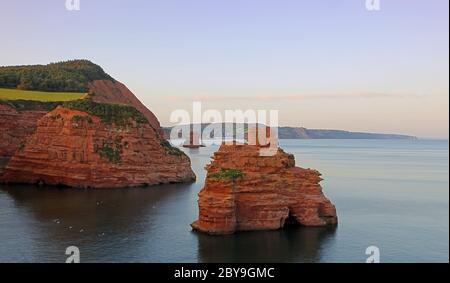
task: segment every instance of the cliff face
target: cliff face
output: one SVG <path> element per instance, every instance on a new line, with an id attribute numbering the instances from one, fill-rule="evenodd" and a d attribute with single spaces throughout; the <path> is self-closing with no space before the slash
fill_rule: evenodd
<path id="1" fill-rule="evenodd" d="M 40 91 L 90 93 L 85 99 L 63 102 L 58 101 L 44 102 L 29 100 L 0 100 L 0 182 L 13 183 L 37 183 L 87 188 L 105 188 L 128 187 L 165 183 L 191 181 L 195 179 L 188 157 L 181 151 L 173 147 L 163 138 L 159 121 L 153 113 L 143 105 L 128 88 L 105 73 L 101 67 L 86 60 L 73 60 L 45 65 L 0 67 L 0 73 L 3 77 L 0 87 L 16 88 Z"/>
<path id="2" fill-rule="evenodd" d="M 19 148 L 24 146 L 25 139 L 35 131 L 37 127 L 37 121 L 46 114 L 46 111 L 22 111 L 20 112 L 8 106 L 0 104 L 0 176 L 1 176 L 4 168 L 14 154 Z"/>
<path id="3" fill-rule="evenodd" d="M 161 140 L 156 130 L 149 123 L 140 123 L 131 119 L 126 125 L 104 124 L 99 117 L 80 111 L 69 109 L 60 106 L 44 116 L 38 121 L 35 132 L 26 139 L 25 145 L 15 151 L 14 155 L 9 161 L 3 172 L 2 181 L 9 183 L 41 183 L 53 185 L 64 185 L 83 188 L 105 188 L 128 187 L 195 180 L 195 176 L 190 167 L 190 159 L 181 152 L 167 144 L 166 140 Z M 33 131 L 31 126 L 28 131 Z"/>
<path id="4" fill-rule="evenodd" d="M 320 226 L 337 224 L 337 219 L 335 207 L 322 193 L 320 173 L 314 170 L 295 167 L 294 156 L 279 149 L 275 156 L 259 156 L 259 146 L 245 145 L 222 145 L 214 155 L 213 161 L 206 168 L 208 172 L 204 187 L 199 194 L 199 219 L 191 225 L 194 229 L 211 234 L 228 234 L 238 231 L 279 229 L 289 224 L 311 226 Z"/>

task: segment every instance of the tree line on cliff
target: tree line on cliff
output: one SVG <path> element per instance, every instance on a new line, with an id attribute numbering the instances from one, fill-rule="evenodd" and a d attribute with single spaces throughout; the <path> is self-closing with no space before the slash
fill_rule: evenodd
<path id="1" fill-rule="evenodd" d="M 113 80 L 101 67 L 87 60 L 72 60 L 68 61 L 53 63 L 45 65 L 12 66 L 0 67 L 0 88 L 15 88 L 23 90 L 48 91 L 53 92 L 88 92 L 88 82 L 102 79 Z"/>

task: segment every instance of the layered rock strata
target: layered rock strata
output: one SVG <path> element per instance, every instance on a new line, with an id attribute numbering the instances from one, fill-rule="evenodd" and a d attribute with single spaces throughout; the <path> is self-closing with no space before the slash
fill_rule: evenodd
<path id="1" fill-rule="evenodd" d="M 189 158 L 180 150 L 171 146 L 163 137 L 163 132 L 155 115 L 123 84 L 115 80 L 105 73 L 101 67 L 86 60 L 72 60 L 47 65 L 6 67 L 0 68 L 4 78 L 2 86 L 38 91 L 66 92 L 71 91 L 89 93 L 83 99 L 63 102 L 54 97 L 51 102 L 27 100 L 0 100 L 0 183 L 22 183 L 60 185 L 83 188 L 106 188 L 131 187 L 167 183 L 192 181 L 196 178 L 191 168 Z"/>
<path id="2" fill-rule="evenodd" d="M 320 185 L 321 175 L 318 171 L 296 167 L 293 155 L 285 153 L 282 149 L 278 149 L 274 156 L 260 156 L 261 147 L 257 145 L 222 145 L 213 157 L 213 161 L 206 167 L 207 173 L 205 184 L 199 195 L 199 219 L 192 224 L 193 229 L 211 234 L 229 234 L 238 231 L 261 230 L 273 230 L 282 228 L 288 225 L 321 226 L 337 224 L 336 208 L 324 195 Z"/>
<path id="3" fill-rule="evenodd" d="M 26 139 L 26 143 L 17 150 L 4 169 L 0 180 L 7 183 L 34 183 L 54 185 L 63 185 L 82 188 L 107 188 L 130 187 L 166 183 L 190 181 L 196 178 L 191 169 L 189 158 L 179 150 L 170 146 L 167 141 L 161 139 L 155 129 L 149 123 L 141 123 L 131 119 L 126 125 L 104 124 L 99 117 L 81 111 L 65 108 L 60 106 L 44 116 L 38 121 L 35 132 Z"/>
<path id="4" fill-rule="evenodd" d="M 19 111 L 8 106 L 0 104 L 0 176 L 1 176 L 4 168 L 16 151 L 25 146 L 25 142 L 27 137 L 34 133 L 37 127 L 37 121 L 48 112 L 40 110 L 32 111 Z"/>

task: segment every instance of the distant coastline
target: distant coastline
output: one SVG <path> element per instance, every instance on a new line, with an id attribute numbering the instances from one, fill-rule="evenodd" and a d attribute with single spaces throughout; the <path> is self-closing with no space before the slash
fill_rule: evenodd
<path id="1" fill-rule="evenodd" d="M 387 140 L 385 139 L 417 140 L 418 137 L 409 135 L 395 134 L 380 133 L 360 132 L 355 132 L 343 130 L 319 129 L 310 129 L 302 127 L 278 127 L 278 135 L 280 139 L 382 139 Z M 167 139 L 170 137 L 170 132 L 173 127 L 163 127 L 164 134 Z M 232 137 L 229 135 L 225 135 L 225 126 L 224 125 L 222 133 L 227 139 Z M 201 124 L 202 131 L 206 127 L 211 124 Z M 186 125 L 187 128 L 192 125 Z"/>
<path id="2" fill-rule="evenodd" d="M 279 127 L 279 135 L 281 139 L 400 139 L 415 140 L 419 138 L 415 136 L 397 134 L 376 133 L 364 132 L 356 132 L 341 130 L 315 129 L 309 129 L 301 127 Z"/>

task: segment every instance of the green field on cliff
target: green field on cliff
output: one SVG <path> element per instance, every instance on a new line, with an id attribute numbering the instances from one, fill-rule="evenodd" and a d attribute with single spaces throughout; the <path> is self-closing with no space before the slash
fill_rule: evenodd
<path id="1" fill-rule="evenodd" d="M 80 99 L 85 97 L 86 93 L 61 92 L 53 92 L 31 91 L 26 90 L 12 89 L 0 88 L 0 100 L 29 100 L 46 102 L 55 101 L 70 101 Z"/>

